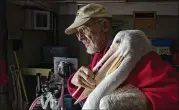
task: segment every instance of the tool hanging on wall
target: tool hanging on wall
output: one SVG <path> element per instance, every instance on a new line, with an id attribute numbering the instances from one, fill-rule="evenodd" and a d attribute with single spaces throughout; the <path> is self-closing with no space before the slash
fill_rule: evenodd
<path id="1" fill-rule="evenodd" d="M 13 89 L 13 94 L 14 98 L 12 102 L 12 106 L 13 110 L 23 110 L 23 103 L 22 105 L 23 102 L 21 89 L 20 82 L 19 78 L 18 71 L 15 66 L 16 65 L 10 65 L 10 71 L 12 79 Z"/>
<path id="2" fill-rule="evenodd" d="M 28 100 L 25 87 L 22 75 L 22 72 L 20 68 L 19 61 L 17 56 L 16 51 L 14 51 L 14 55 L 16 60 L 16 63 L 17 67 L 20 80 L 20 81 L 23 91 L 27 105 L 29 103 Z"/>
<path id="3" fill-rule="evenodd" d="M 10 65 L 10 69 L 12 76 L 14 82 L 16 87 L 14 87 L 14 94 L 15 98 L 13 107 L 14 106 L 16 105 L 18 108 L 18 110 L 20 109 L 22 110 L 26 109 L 26 107 L 28 104 L 29 103 L 27 95 L 26 90 L 24 83 L 23 77 L 22 76 L 22 72 L 20 67 L 19 60 L 17 54 L 17 53 L 22 47 L 22 41 L 20 40 L 13 40 L 13 50 L 15 61 L 15 65 Z M 24 104 L 23 97 L 25 98 L 25 102 Z M 22 89 L 22 94 L 21 92 Z"/>

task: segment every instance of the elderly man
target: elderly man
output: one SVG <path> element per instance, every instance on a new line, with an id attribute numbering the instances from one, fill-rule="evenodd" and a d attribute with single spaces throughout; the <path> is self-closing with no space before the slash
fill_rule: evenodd
<path id="1" fill-rule="evenodd" d="M 109 100 L 111 99 L 105 97 L 101 99 L 100 104 L 100 109 L 125 110 L 179 110 L 179 74 L 168 64 L 162 61 L 159 55 L 152 51 L 151 51 L 141 59 L 135 67 L 122 85 L 131 85 L 141 91 L 143 95 L 140 95 L 145 99 L 145 103 L 141 103 L 141 99 L 138 97 L 126 97 L 125 100 L 118 98 L 114 100 Z M 94 74 L 92 69 L 96 64 L 104 55 L 109 48 L 111 43 L 110 41 L 112 28 L 111 27 L 111 16 L 103 6 L 99 4 L 89 4 L 78 10 L 74 23 L 65 30 L 65 33 L 69 35 L 75 33 L 79 41 L 83 42 L 86 48 L 87 53 L 93 54 L 93 58 L 91 64 L 87 67 L 83 66 L 75 73 L 68 79 L 68 90 L 71 95 L 76 91 L 79 86 L 84 87 L 79 90 L 80 91 L 73 96 L 76 100 L 80 95 L 84 88 L 96 88 L 96 83 L 94 79 Z M 113 93 L 108 95 L 108 97 L 113 97 L 113 94 L 115 94 L 115 98 L 117 95 L 117 93 Z M 114 103 L 116 102 L 121 102 L 117 108 Z M 106 108 L 102 107 L 105 103 L 109 103 L 109 106 L 106 106 Z M 85 100 L 82 101 L 85 102 Z"/>

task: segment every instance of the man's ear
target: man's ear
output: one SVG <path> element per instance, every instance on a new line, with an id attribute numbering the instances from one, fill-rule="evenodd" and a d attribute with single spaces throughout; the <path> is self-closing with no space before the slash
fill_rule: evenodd
<path id="1" fill-rule="evenodd" d="M 108 20 L 107 19 L 103 19 L 101 23 L 102 24 L 102 28 L 104 32 L 108 32 L 110 28 L 110 25 Z"/>

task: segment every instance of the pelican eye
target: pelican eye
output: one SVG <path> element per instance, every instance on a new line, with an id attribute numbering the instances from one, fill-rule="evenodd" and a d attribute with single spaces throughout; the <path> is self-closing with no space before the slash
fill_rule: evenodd
<path id="1" fill-rule="evenodd" d="M 116 40 L 116 43 L 120 43 L 120 40 Z"/>

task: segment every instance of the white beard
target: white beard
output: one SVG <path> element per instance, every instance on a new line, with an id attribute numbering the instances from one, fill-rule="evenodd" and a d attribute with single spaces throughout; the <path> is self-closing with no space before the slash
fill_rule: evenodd
<path id="1" fill-rule="evenodd" d="M 98 49 L 94 48 L 88 47 L 86 51 L 88 54 L 93 54 L 99 51 Z"/>

